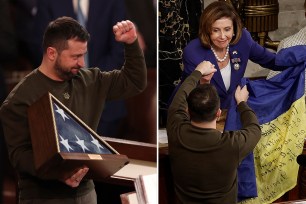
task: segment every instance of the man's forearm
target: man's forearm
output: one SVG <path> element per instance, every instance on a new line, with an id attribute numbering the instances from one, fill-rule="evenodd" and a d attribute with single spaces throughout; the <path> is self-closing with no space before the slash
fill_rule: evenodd
<path id="1" fill-rule="evenodd" d="M 174 97 L 169 109 L 177 110 L 180 107 L 186 107 L 187 105 L 186 99 L 190 92 L 196 87 L 201 76 L 201 72 L 197 71 L 195 71 L 190 74 L 181 85 L 181 86 Z"/>

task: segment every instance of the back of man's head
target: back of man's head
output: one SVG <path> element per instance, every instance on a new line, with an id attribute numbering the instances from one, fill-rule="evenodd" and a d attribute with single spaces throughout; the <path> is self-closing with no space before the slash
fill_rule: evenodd
<path id="1" fill-rule="evenodd" d="M 192 90 L 187 98 L 188 108 L 189 113 L 190 115 L 190 119 L 195 122 L 209 122 L 213 121 L 216 117 L 217 111 L 219 110 L 220 106 L 220 100 L 217 92 L 215 87 L 213 85 L 209 84 L 203 84 L 198 86 L 193 90 Z"/>

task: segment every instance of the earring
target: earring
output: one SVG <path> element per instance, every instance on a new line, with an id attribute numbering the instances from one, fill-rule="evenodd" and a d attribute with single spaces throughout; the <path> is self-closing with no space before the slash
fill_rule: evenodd
<path id="1" fill-rule="evenodd" d="M 235 36 L 234 32 L 233 35 L 234 36 Z"/>

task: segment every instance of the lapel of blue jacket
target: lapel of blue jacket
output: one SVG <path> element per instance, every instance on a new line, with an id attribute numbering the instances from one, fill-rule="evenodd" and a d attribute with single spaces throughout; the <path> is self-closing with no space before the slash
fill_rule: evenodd
<path id="1" fill-rule="evenodd" d="M 212 78 L 211 83 L 214 84 L 218 91 L 220 95 L 226 95 L 227 93 L 226 88 L 224 84 L 222 76 L 216 59 L 214 55 L 211 50 L 208 53 L 209 60 L 213 65 L 214 63 L 216 70 L 217 68 L 217 72 L 215 72 Z"/>
<path id="2" fill-rule="evenodd" d="M 232 61 L 232 59 L 236 58 L 235 54 L 233 54 L 234 51 L 237 52 L 237 48 L 236 50 L 235 46 L 230 46 L 229 53 L 230 62 L 231 68 L 231 81 L 230 86 L 228 92 L 230 93 L 234 91 L 232 90 L 237 88 L 236 87 L 238 83 L 239 81 L 240 83 L 241 78 L 240 80 L 240 75 L 237 75 L 237 70 L 234 69 L 235 62 L 234 64 Z M 238 58 L 240 58 L 239 55 Z M 241 64 L 239 63 L 238 63 L 239 65 Z M 236 81 L 237 83 L 235 83 Z"/>
<path id="3" fill-rule="evenodd" d="M 237 85 L 240 83 L 241 79 L 244 75 L 246 68 L 246 67 L 248 60 L 247 56 L 244 52 L 243 54 L 243 49 L 238 45 L 232 45 L 229 50 L 229 54 L 231 66 L 231 84 L 229 88 L 228 93 L 232 93 L 235 92 Z M 234 67 L 237 62 L 239 66 L 239 68 L 237 71 Z M 236 61 L 236 62 L 233 63 L 233 61 Z M 238 63 L 237 61 L 238 59 L 239 61 Z"/>

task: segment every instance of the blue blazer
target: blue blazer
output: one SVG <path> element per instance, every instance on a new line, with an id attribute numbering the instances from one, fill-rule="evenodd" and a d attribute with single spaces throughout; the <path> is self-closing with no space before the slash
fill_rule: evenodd
<path id="1" fill-rule="evenodd" d="M 123 44 L 116 41 L 115 40 L 112 28 L 117 22 L 126 19 L 126 15 L 125 2 L 122 0 L 90 0 L 86 28 L 90 34 L 90 40 L 88 44 L 89 64 L 90 67 L 99 67 L 101 70 L 106 71 L 112 70 L 116 68 L 120 69 L 124 62 L 124 53 Z M 37 14 L 34 21 L 33 38 L 33 42 L 35 45 L 33 52 L 36 63 L 36 68 L 40 64 L 42 57 L 42 51 L 41 44 L 44 31 L 50 21 L 62 16 L 69 16 L 77 20 L 76 14 L 74 11 L 72 0 L 39 0 L 37 3 Z"/>
<path id="2" fill-rule="evenodd" d="M 245 29 L 243 29 L 241 38 L 237 44 L 229 46 L 229 52 L 231 67 L 231 82 L 228 92 L 226 90 L 217 61 L 211 49 L 203 47 L 201 43 L 199 38 L 192 40 L 185 48 L 183 54 L 183 60 L 184 68 L 181 79 L 181 82 L 194 71 L 197 65 L 201 62 L 205 60 L 210 62 L 216 66 L 217 72 L 213 76 L 211 82 L 216 88 L 220 97 L 221 103 L 221 108 L 228 108 L 230 104 L 231 98 L 244 75 L 247 67 L 248 59 L 266 68 L 274 70 L 282 70 L 286 67 L 275 66 L 275 53 L 270 52 L 265 48 L 261 46 L 253 40 L 249 32 Z M 239 64 L 239 68 L 237 71 L 234 67 L 235 62 Z M 174 92 L 179 88 L 177 87 Z"/>

